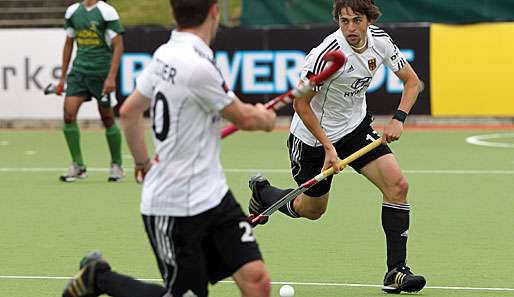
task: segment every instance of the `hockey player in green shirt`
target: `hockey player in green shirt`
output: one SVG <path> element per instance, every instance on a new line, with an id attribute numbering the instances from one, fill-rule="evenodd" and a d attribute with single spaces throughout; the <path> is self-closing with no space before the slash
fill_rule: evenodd
<path id="1" fill-rule="evenodd" d="M 61 76 L 57 89 L 58 94 L 63 93 L 65 80 L 67 84 L 64 105 L 64 134 L 72 159 L 72 164 L 67 172 L 59 178 L 62 182 L 67 182 L 86 177 L 86 167 L 82 157 L 80 142 L 80 133 L 77 121 L 78 110 L 83 102 L 90 101 L 93 97 L 97 100 L 98 108 L 103 124 L 106 129 L 105 133 L 110 151 L 111 157 L 111 168 L 108 181 L 120 181 L 123 176 L 121 149 L 121 133 L 116 123 L 112 107 L 116 105 L 116 101 L 114 93 L 116 88 L 116 78 L 123 49 L 123 41 L 121 35 L 124 31 L 117 12 L 114 8 L 103 1 L 93 0 L 86 0 L 82 2 L 73 4 L 66 10 L 65 19 L 66 40 L 63 51 Z M 70 74 L 68 70 L 75 41 L 77 45 L 77 50 Z"/>

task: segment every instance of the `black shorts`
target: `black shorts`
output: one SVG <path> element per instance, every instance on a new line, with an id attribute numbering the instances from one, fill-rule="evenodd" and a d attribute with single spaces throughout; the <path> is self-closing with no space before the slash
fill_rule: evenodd
<path id="1" fill-rule="evenodd" d="M 214 208 L 192 217 L 150 216 L 143 215 L 144 224 L 156 258 L 166 289 L 174 296 L 182 296 L 190 290 L 194 293 L 190 296 L 204 297 L 208 295 L 208 282 L 212 284 L 233 274 L 243 265 L 254 260 L 262 260 L 260 252 L 251 227 L 247 221 L 247 217 L 229 190 L 220 204 Z"/>
<path id="2" fill-rule="evenodd" d="M 290 158 L 293 177 L 298 185 L 302 184 L 320 173 L 323 167 L 325 154 L 323 147 L 313 147 L 306 144 L 292 134 L 290 134 L 287 144 Z M 371 128 L 372 116 L 368 113 L 359 126 L 354 130 L 333 144 L 340 159 L 343 159 L 366 145 L 379 138 L 378 133 Z M 361 157 L 348 164 L 358 172 L 367 164 L 383 155 L 392 153 L 388 146 L 383 144 Z M 329 192 L 332 180 L 331 176 L 304 192 L 309 196 L 314 197 L 319 197 Z"/>

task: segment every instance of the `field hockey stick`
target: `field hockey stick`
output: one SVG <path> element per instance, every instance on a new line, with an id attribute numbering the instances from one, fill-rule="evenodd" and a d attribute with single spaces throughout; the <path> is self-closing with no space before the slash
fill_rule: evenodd
<path id="1" fill-rule="evenodd" d="M 262 223 L 267 221 L 268 217 L 284 205 L 319 182 L 334 174 L 334 169 L 332 167 L 324 171 L 307 181 L 303 183 L 297 188 L 290 192 L 286 195 L 270 206 L 264 211 L 260 214 L 253 218 L 251 218 L 251 225 L 255 225 L 260 222 Z M 347 165 L 377 147 L 382 143 L 382 136 L 364 147 L 360 149 L 344 159 L 339 161 L 337 165 L 341 170 Z"/>
<path id="2" fill-rule="evenodd" d="M 48 95 L 53 94 L 60 95 L 57 92 L 57 86 L 52 83 L 49 83 L 44 89 L 43 91 L 44 95 Z M 64 93 L 67 91 L 65 90 L 64 89 L 62 93 Z"/>
<path id="3" fill-rule="evenodd" d="M 326 54 L 323 58 L 324 60 L 333 62 L 328 67 L 317 75 L 310 78 L 308 82 L 301 85 L 267 102 L 264 106 L 268 109 L 278 110 L 290 103 L 296 98 L 304 95 L 315 86 L 321 83 L 333 74 L 344 65 L 346 59 L 342 52 L 338 51 L 333 51 Z M 224 138 L 238 130 L 237 126 L 232 124 L 222 129 L 221 133 L 221 137 Z"/>

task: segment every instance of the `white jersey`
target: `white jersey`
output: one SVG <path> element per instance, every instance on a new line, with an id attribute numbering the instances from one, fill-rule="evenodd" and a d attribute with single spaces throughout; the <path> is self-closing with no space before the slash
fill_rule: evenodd
<path id="1" fill-rule="evenodd" d="M 155 146 L 157 162 L 146 175 L 142 192 L 141 213 L 146 215 L 191 216 L 201 213 L 218 205 L 228 190 L 225 176 L 220 161 L 220 111 L 234 100 L 235 94 L 227 88 L 221 73 L 214 64 L 212 50 L 196 35 L 184 32 L 173 31 L 170 41 L 157 49 L 151 62 L 137 80 L 137 90 L 146 97 L 151 98 L 151 106 L 150 110 L 153 124 L 153 138 Z"/>
<path id="2" fill-rule="evenodd" d="M 318 92 L 312 99 L 310 104 L 319 121 L 322 128 L 332 143 L 337 141 L 347 134 L 353 131 L 363 120 L 367 112 L 366 98 L 365 94 L 378 67 L 383 64 L 394 72 L 398 71 L 406 65 L 406 60 L 387 33 L 376 26 L 369 26 L 367 33 L 368 43 L 368 49 L 360 54 L 353 51 L 339 29 L 325 38 L 321 44 L 310 51 L 307 57 L 301 76 L 302 80 L 318 74 L 324 69 L 327 64 L 322 58 L 327 52 L 338 50 L 342 51 L 347 59 L 346 63 L 322 85 L 313 89 Z M 306 144 L 312 146 L 321 146 L 319 142 L 306 127 L 299 116 L 295 112 L 290 128 L 290 132 Z"/>

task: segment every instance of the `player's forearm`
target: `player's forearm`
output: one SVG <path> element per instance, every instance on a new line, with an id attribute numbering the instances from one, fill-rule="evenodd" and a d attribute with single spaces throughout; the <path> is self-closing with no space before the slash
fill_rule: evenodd
<path id="1" fill-rule="evenodd" d="M 258 109 L 252 105 L 244 103 L 244 107 L 246 116 L 244 120 L 240 122 L 242 130 L 271 130 L 274 124 L 267 118 L 265 114 Z"/>
<path id="2" fill-rule="evenodd" d="M 120 119 L 121 125 L 124 132 L 125 138 L 130 151 L 136 164 L 139 163 L 143 164 L 149 160 L 149 156 L 147 147 L 145 142 L 144 135 L 144 118 L 142 114 L 135 116 L 131 116 L 124 113 L 120 113 Z"/>
<path id="3" fill-rule="evenodd" d="M 311 107 L 309 102 L 302 102 L 296 100 L 293 105 L 296 112 L 300 117 L 302 121 L 306 127 L 313 135 L 325 148 L 331 146 L 332 144 L 320 125 L 319 120 L 314 113 Z"/>
<path id="4" fill-rule="evenodd" d="M 404 89 L 402 93 L 402 97 L 399 105 L 398 108 L 399 109 L 407 113 L 409 113 L 412 107 L 415 103 L 417 99 L 420 89 L 421 84 L 418 78 L 412 78 L 404 83 Z"/>
<path id="5" fill-rule="evenodd" d="M 61 73 L 61 78 L 63 81 L 66 77 L 69 66 L 71 59 L 73 48 L 73 39 L 67 38 L 63 50 L 62 58 Z"/>
<path id="6" fill-rule="evenodd" d="M 273 123 L 274 117 L 271 116 L 266 112 L 260 109 L 255 106 L 243 102 L 236 98 L 232 103 L 223 110 L 223 116 L 230 121 L 235 124 L 238 129 L 249 131 L 258 130 L 262 130 L 269 131 L 273 128 L 274 122 Z"/>
<path id="7" fill-rule="evenodd" d="M 112 41 L 116 40 L 116 42 L 113 42 L 113 55 L 109 72 L 108 77 L 114 79 L 116 79 L 118 72 L 119 67 L 122 54 L 123 54 L 124 48 L 121 36 L 118 36 Z"/>
<path id="8" fill-rule="evenodd" d="M 145 128 L 143 115 L 145 110 L 149 109 L 150 103 L 150 99 L 145 97 L 136 89 L 123 103 L 120 110 L 120 121 L 127 143 L 136 164 L 139 163 L 145 163 L 149 158 L 148 152 L 144 137 L 144 132 Z"/>

